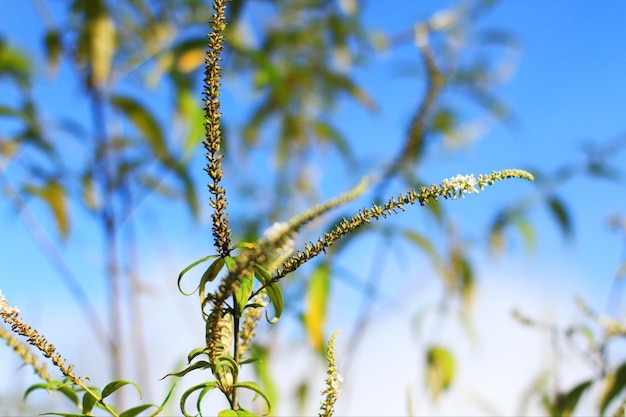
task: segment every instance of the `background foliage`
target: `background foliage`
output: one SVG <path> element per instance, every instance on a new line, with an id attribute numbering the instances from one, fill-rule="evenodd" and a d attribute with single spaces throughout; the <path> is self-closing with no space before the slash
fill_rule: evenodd
<path id="1" fill-rule="evenodd" d="M 174 293 L 174 273 L 165 285 L 153 281 L 154 272 L 184 265 L 197 258 L 190 248 L 177 252 L 179 264 L 166 259 L 180 241 L 198 245 L 203 257 L 212 245 L 198 144 L 203 136 L 200 91 L 210 6 L 201 1 L 109 2 L 101 1 L 33 2 L 34 13 L 39 19 L 37 46 L 21 44 L 22 33 L 0 32 L 0 80 L 4 94 L 0 104 L 0 163 L 4 218 L 19 219 L 40 251 L 20 263 L 47 262 L 52 267 L 28 282 L 31 292 L 56 278 L 53 297 L 57 302 L 70 295 L 85 326 L 83 339 L 97 346 L 86 358 L 106 358 L 109 379 L 135 379 L 146 391 L 178 364 L 161 364 L 150 354 L 155 330 L 146 325 Z M 232 200 L 231 221 L 237 240 L 251 240 L 272 224 L 352 185 L 364 173 L 375 171 L 390 176 L 369 198 L 378 201 L 405 188 L 436 181 L 441 170 L 468 153 L 493 126 L 515 128 L 515 113 L 498 96 L 521 47 L 516 35 L 483 22 L 497 5 L 490 1 L 403 6 L 417 15 L 406 25 L 379 26 L 365 18 L 369 5 L 351 1 L 266 1 L 240 0 L 230 3 L 224 62 L 226 88 L 223 98 L 225 184 Z M 267 328 L 255 350 L 271 359 L 281 348 L 306 341 L 311 350 L 321 352 L 330 333 L 333 313 L 350 297 L 350 332 L 345 333 L 345 377 L 349 380 L 353 355 L 375 320 L 394 320 L 394 304 L 406 305 L 405 290 L 425 288 L 395 276 L 420 274 L 440 281 L 426 302 L 400 313 L 436 325 L 419 327 L 420 340 L 414 351 L 424 365 L 415 377 L 434 401 L 445 401 L 444 392 L 452 386 L 460 365 L 454 348 L 441 335 L 444 323 L 460 323 L 472 335 L 472 307 L 476 302 L 477 280 L 475 265 L 485 255 L 536 247 L 544 234 L 536 213 L 546 209 L 565 239 L 575 238 L 576 224 L 562 188 L 580 176 L 616 181 L 616 194 L 623 189 L 619 164 L 612 162 L 622 149 L 623 141 L 602 139 L 570 160 L 555 160 L 561 167 L 530 167 L 539 179 L 536 189 L 525 187 L 509 200 L 478 200 L 485 213 L 476 227 L 442 204 L 359 231 L 335 247 L 323 261 L 285 280 L 287 328 Z M 581 334 L 588 339 L 581 357 L 591 360 L 591 371 L 584 379 L 560 384 L 558 367 L 553 367 L 530 389 L 527 403 L 558 416 L 576 408 L 579 397 L 597 385 L 600 411 L 615 410 L 626 383 L 621 358 L 612 359 L 610 344 L 624 334 L 588 313 L 589 325 L 563 325 L 566 339 Z M 254 370 L 260 382 L 278 403 L 294 396 L 306 408 L 306 397 L 317 398 L 317 389 L 305 373 L 279 395 L 281 373 L 262 362 Z M 365 132 L 350 125 L 351 115 L 375 119 L 394 110 L 402 130 Z M 403 107 L 381 106 L 390 73 L 402 81 Z M 158 232 L 167 243 L 145 262 L 140 247 Z M 559 326 L 529 319 L 523 322 L 548 329 L 557 350 Z M 420 47 L 419 23 L 433 31 L 428 50 Z M 77 320 L 66 313 L 60 316 L 71 334 L 78 331 Z M 395 69 L 374 80 L 363 75 L 386 66 Z M 23 406 L 8 392 L 7 414 Z M 466 170 L 460 161 L 443 177 Z M 611 224 L 623 231 L 619 211 Z M 2 271 L 16 279 L 30 274 Z M 457 343 L 470 345 L 471 335 Z M 540 314 L 522 309 L 521 316 Z M 321 227 L 334 224 L 329 217 Z M 384 269 L 391 264 L 398 273 Z"/>

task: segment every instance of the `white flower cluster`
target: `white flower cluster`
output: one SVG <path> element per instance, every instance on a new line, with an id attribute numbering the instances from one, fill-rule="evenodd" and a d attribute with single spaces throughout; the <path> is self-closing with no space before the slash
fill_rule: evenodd
<path id="1" fill-rule="evenodd" d="M 455 177 L 448 179 L 444 179 L 441 184 L 441 188 L 445 191 L 445 195 L 450 198 L 454 199 L 461 198 L 470 193 L 477 193 L 480 191 L 476 188 L 478 184 L 473 174 L 465 175 L 460 175 L 460 174 Z"/>
<path id="2" fill-rule="evenodd" d="M 4 295 L 0 289 L 0 312 L 5 312 L 5 314 L 9 316 L 12 315 L 16 315 L 20 312 L 19 308 L 15 307 L 11 307 L 9 302 L 8 301 L 4 296 Z"/>
<path id="3" fill-rule="evenodd" d="M 269 227 L 263 234 L 262 238 L 274 246 L 278 255 L 291 252 L 295 246 L 295 242 L 292 238 L 289 232 L 289 224 L 284 222 L 276 222 Z"/>

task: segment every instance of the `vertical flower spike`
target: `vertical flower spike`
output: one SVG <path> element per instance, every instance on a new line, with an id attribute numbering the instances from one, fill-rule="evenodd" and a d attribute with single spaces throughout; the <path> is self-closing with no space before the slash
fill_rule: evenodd
<path id="1" fill-rule="evenodd" d="M 321 402 L 319 417 L 329 417 L 333 415 L 334 411 L 334 405 L 338 399 L 341 389 L 342 376 L 338 372 L 336 362 L 334 346 L 336 338 L 341 330 L 336 330 L 332 335 L 328 343 L 327 356 L 329 362 L 327 372 L 326 386 L 322 393 L 324 397 Z"/>
<path id="2" fill-rule="evenodd" d="M 228 217 L 226 213 L 227 203 L 225 189 L 220 184 L 223 174 L 221 163 L 223 155 L 219 154 L 222 135 L 220 119 L 220 88 L 221 68 L 219 64 L 221 60 L 220 54 L 223 50 L 224 32 L 226 26 L 225 13 L 225 5 L 228 0 L 215 0 L 212 5 L 215 10 L 211 24 L 212 32 L 209 36 L 208 48 L 205 59 L 204 97 L 205 107 L 204 125 L 206 134 L 206 138 L 203 144 L 206 150 L 207 165 L 206 170 L 213 182 L 208 185 L 210 193 L 214 196 L 210 199 L 213 210 L 212 217 L 213 224 L 212 229 L 215 242 L 215 246 L 221 257 L 229 256 L 231 241 L 231 231 L 228 225 Z"/>

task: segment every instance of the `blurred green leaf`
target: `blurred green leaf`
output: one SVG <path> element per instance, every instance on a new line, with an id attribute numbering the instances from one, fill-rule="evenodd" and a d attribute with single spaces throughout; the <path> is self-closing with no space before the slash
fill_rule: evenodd
<path id="1" fill-rule="evenodd" d="M 568 392 L 566 393 L 559 393 L 551 406 L 551 415 L 555 417 L 570 417 L 574 411 L 583 393 L 592 385 L 593 381 L 586 381 L 577 385 Z"/>
<path id="2" fill-rule="evenodd" d="M 433 346 L 428 349 L 426 359 L 427 364 L 426 375 L 426 380 L 427 386 L 431 393 L 434 402 L 436 401 L 441 393 L 449 388 L 453 380 L 455 373 L 455 365 L 453 356 L 449 350 L 440 346 Z"/>
<path id="3" fill-rule="evenodd" d="M 605 415 L 606 410 L 612 401 L 623 391 L 626 386 L 626 362 L 625 362 L 607 376 L 605 380 L 605 384 L 603 392 L 601 396 L 599 408 L 600 415 Z"/>
<path id="4" fill-rule="evenodd" d="M 44 46 L 46 57 L 46 62 L 49 74 L 56 74 L 60 60 L 62 56 L 63 52 L 63 45 L 60 33 L 56 30 L 48 30 L 44 38 Z"/>
<path id="5" fill-rule="evenodd" d="M 265 387 L 265 392 L 271 403 L 275 405 L 278 401 L 278 391 L 269 362 L 270 356 L 268 349 L 257 344 L 253 344 L 251 350 L 251 356 L 259 359 L 253 362 L 253 366 L 262 386 Z"/>
<path id="6" fill-rule="evenodd" d="M 163 133 L 159 124 L 154 116 L 142 105 L 136 100 L 127 96 L 113 96 L 110 100 L 111 104 L 118 110 L 126 116 L 143 136 L 146 142 L 150 147 L 155 156 L 160 159 L 164 159 L 169 155 Z"/>
<path id="7" fill-rule="evenodd" d="M 315 268 L 312 274 L 307 286 L 304 308 L 304 322 L 310 342 L 313 348 L 318 351 L 323 348 L 324 340 L 323 331 L 327 308 L 330 285 L 330 266 L 326 263 L 322 263 Z"/>
<path id="8" fill-rule="evenodd" d="M 571 237 L 572 233 L 572 224 L 571 219 L 567 210 L 562 201 L 556 197 L 552 197 L 547 200 L 548 206 L 551 212 L 555 218 L 563 233 L 566 238 Z"/>
<path id="9" fill-rule="evenodd" d="M 33 66 L 27 56 L 27 55 L 16 49 L 11 47 L 0 37 L 0 77 L 7 77 L 11 78 L 22 88 L 26 88 L 30 87 L 30 83 Z"/>
<path id="10" fill-rule="evenodd" d="M 67 198 L 65 189 L 60 183 L 54 180 L 51 180 L 41 187 L 32 185 L 28 185 L 24 187 L 24 192 L 37 196 L 44 201 L 52 213 L 58 230 L 63 238 L 67 238 L 70 226 L 66 201 Z"/>

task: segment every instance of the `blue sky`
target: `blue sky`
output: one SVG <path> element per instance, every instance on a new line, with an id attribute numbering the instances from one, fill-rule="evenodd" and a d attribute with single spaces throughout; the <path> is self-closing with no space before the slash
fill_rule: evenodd
<path id="1" fill-rule="evenodd" d="M 582 144 L 606 144 L 624 134 L 626 127 L 626 58 L 625 3 L 611 0 L 600 7 L 594 2 L 526 2 L 503 0 L 481 21 L 480 26 L 506 29 L 519 45 L 515 75 L 496 92 L 513 111 L 515 123 L 511 129 L 498 125 L 471 145 L 457 149 L 435 148 L 421 172 L 425 179 L 434 183 L 458 173 L 479 173 L 512 167 L 532 169 L 549 174 L 567 162 L 583 161 Z M 607 215 L 623 214 L 626 201 L 623 184 L 578 178 L 557 189 L 557 195 L 565 201 L 575 224 L 574 241 L 564 242 L 554 221 L 545 209 L 533 209 L 531 218 L 538 234 L 535 251 L 527 253 L 519 239 L 514 239 L 511 252 L 494 260 L 478 250 L 476 261 L 481 286 L 475 324 L 484 336 L 481 353 L 484 364 L 477 372 L 498 376 L 489 366 L 490 319 L 498 318 L 498 330 L 519 339 L 508 348 L 531 340 L 539 346 L 546 341 L 508 320 L 510 308 L 518 307 L 530 315 L 563 321 L 576 316 L 572 298 L 579 293 L 599 311 L 605 311 L 615 271 L 623 259 L 623 236 L 606 226 Z M 0 289 L 23 310 L 26 319 L 43 330 L 67 357 L 88 355 L 74 344 L 71 328 L 61 325 L 63 314 L 79 315 L 54 274 L 6 203 L 0 203 L 0 230 L 12 240 L 2 239 L 0 254 Z M 372 114 L 345 103 L 335 111 L 343 131 L 360 155 L 378 169 L 386 156 L 393 157 L 406 131 L 407 121 L 420 97 L 420 81 L 398 76 L 398 61 L 414 59 L 415 49 L 409 45 L 372 57 L 369 67 L 356 73 L 361 84 L 378 101 L 379 110 Z M 181 268 L 210 251 L 210 238 L 170 208 L 160 208 L 157 200 L 149 200 L 139 214 L 145 218 L 139 232 L 142 239 L 142 273 L 152 277 L 157 294 L 146 303 L 146 307 L 176 309 L 176 315 L 196 314 L 196 305 L 174 293 L 174 277 Z M 394 331 L 409 339 L 410 318 L 436 301 L 439 289 L 435 278 L 413 263 L 406 269 L 390 260 L 386 276 L 401 276 L 391 287 L 408 295 L 398 301 L 409 313 L 393 313 L 377 323 L 361 353 L 366 364 L 369 351 L 376 348 L 376 331 Z M 486 189 L 481 195 L 443 204 L 468 234 L 482 231 L 496 209 L 533 189 L 522 181 L 510 180 Z M 410 0 L 367 1 L 366 21 L 373 27 L 392 32 L 407 28 L 444 2 L 429 2 L 425 8 Z M 0 6 L 0 34 L 39 56 L 40 23 L 30 4 L 7 3 Z M 70 243 L 61 249 L 80 276 L 98 275 L 99 253 L 91 240 L 94 225 L 79 216 L 80 224 Z M 403 413 L 404 385 L 387 395 L 399 396 L 391 409 L 383 407 L 373 388 L 362 382 L 348 387 L 348 398 L 365 398 L 374 402 L 365 409 L 362 401 L 346 400 L 344 412 Z M 63 84 L 63 71 L 57 85 L 41 87 L 41 94 L 57 104 L 46 109 L 54 114 L 76 114 L 84 110 L 71 104 L 81 95 L 77 85 Z M 337 159 L 324 154 L 325 165 L 316 170 L 325 198 L 352 186 L 359 178 L 333 166 Z M 359 304 L 344 301 L 356 298 L 354 291 L 339 282 L 329 328 L 349 326 Z M 463 361 L 473 363 L 472 348 L 457 328 L 448 335 L 437 335 L 441 340 L 460 346 L 462 372 L 469 372 Z M 443 233 L 425 220 L 415 207 L 395 220 L 409 223 L 425 233 Z M 237 96 L 237 82 L 226 82 L 224 112 L 234 112 L 248 98 Z M 345 268 L 353 268 L 373 249 L 374 242 L 364 241 L 346 255 Z M 150 326 L 183 327 L 193 332 L 193 324 L 165 323 L 166 314 L 162 311 L 153 316 Z M 536 372 L 548 349 L 537 348 L 525 368 Z M 0 372 L 15 371 L 9 350 L 0 351 Z M 451 393 L 452 398 L 464 398 L 463 383 L 471 385 L 476 377 L 462 373 L 457 391 Z M 272 163 L 260 151 L 252 169 L 272 170 Z M 521 375 L 512 391 L 518 393 L 535 374 Z M 626 151 L 610 158 L 616 167 L 626 166 Z M 171 361 L 164 361 L 154 375 L 168 372 L 176 356 L 171 353 Z M 447 413 L 455 409 L 422 407 L 417 412 Z M 98 372 L 96 364 L 74 360 L 91 372 Z M 103 290 L 98 278 L 89 287 L 95 294 Z M 505 413 L 513 413 L 514 405 L 508 402 L 502 406 Z M 422 383 L 417 370 L 407 382 Z M 194 160 L 199 172 L 203 162 L 200 156 Z M 367 196 L 352 207 L 369 204 Z M 355 267 L 355 273 L 365 275 L 368 271 Z M 354 377 L 358 381 L 371 381 L 371 377 Z M 410 362 L 405 366 L 419 368 L 419 363 Z M 613 306 L 607 309 L 613 313 L 620 311 Z M 199 176 L 200 189 L 206 180 Z M 201 333 L 191 339 L 201 341 Z M 367 372 L 365 364 L 357 372 Z"/>

